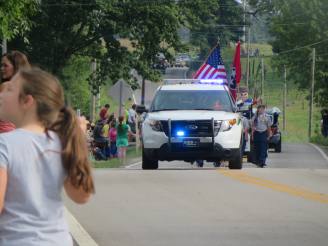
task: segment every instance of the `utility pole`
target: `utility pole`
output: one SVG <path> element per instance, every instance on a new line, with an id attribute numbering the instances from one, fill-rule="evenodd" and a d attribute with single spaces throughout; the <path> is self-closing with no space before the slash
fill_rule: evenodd
<path id="1" fill-rule="evenodd" d="M 249 76 L 250 70 L 249 72 L 250 68 L 250 29 L 251 27 L 249 23 L 248 32 L 248 38 L 247 53 L 247 64 L 246 79 L 246 85 L 248 91 L 249 88 Z"/>
<path id="2" fill-rule="evenodd" d="M 94 92 L 92 87 L 91 93 L 90 108 L 90 120 L 93 122 L 95 122 L 95 118 L 96 112 L 95 107 L 96 109 L 96 95 L 94 95 Z M 96 78 L 96 74 L 95 74 L 97 66 L 96 61 L 96 59 L 94 59 L 91 64 L 91 68 L 93 76 L 93 80 L 97 79 Z"/>
<path id="3" fill-rule="evenodd" d="M 262 74 L 261 78 L 262 76 L 261 83 L 261 96 L 263 103 L 264 101 L 264 59 L 262 56 L 261 61 L 261 76 Z"/>
<path id="4" fill-rule="evenodd" d="M 312 127 L 313 109 L 313 102 L 314 92 L 315 74 L 315 58 L 316 60 L 315 48 L 313 48 L 312 57 L 312 76 L 311 87 L 310 94 L 309 111 L 309 124 L 308 135 L 310 141 L 312 134 Z"/>
<path id="5" fill-rule="evenodd" d="M 287 96 L 287 73 L 286 66 L 284 66 L 284 83 L 283 100 L 283 131 L 286 131 L 286 112 Z"/>
<path id="6" fill-rule="evenodd" d="M 2 42 L 2 54 L 8 53 L 7 52 L 7 41 L 5 37 Z"/>
<path id="7" fill-rule="evenodd" d="M 243 20 L 244 24 L 243 29 L 243 38 L 242 36 L 243 43 L 246 43 L 246 0 L 243 0 L 243 4 L 244 12 Z"/>
<path id="8" fill-rule="evenodd" d="M 144 105 L 145 101 L 145 78 L 143 78 L 142 81 L 141 96 L 141 105 Z"/>
<path id="9" fill-rule="evenodd" d="M 123 103 L 123 80 L 119 80 L 119 84 L 120 82 L 119 87 L 119 117 L 123 115 L 124 115 L 122 111 Z"/>

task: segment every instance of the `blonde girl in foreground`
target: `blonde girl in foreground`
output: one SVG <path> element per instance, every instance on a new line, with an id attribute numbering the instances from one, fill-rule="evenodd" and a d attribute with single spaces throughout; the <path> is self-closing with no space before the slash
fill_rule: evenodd
<path id="1" fill-rule="evenodd" d="M 63 90 L 56 78 L 40 69 L 33 68 L 29 70 L 21 70 L 7 83 L 0 95 L 0 118 L 14 123 L 18 129 L 0 135 L 0 245 L 13 246 L 21 245 L 28 246 L 41 245 L 45 246 L 56 245 L 69 246 L 73 245 L 69 230 L 64 218 L 64 208 L 61 195 L 64 186 L 67 195 L 76 203 L 86 203 L 95 190 L 89 161 L 85 134 L 79 126 L 80 122 L 72 109 L 65 107 Z"/>

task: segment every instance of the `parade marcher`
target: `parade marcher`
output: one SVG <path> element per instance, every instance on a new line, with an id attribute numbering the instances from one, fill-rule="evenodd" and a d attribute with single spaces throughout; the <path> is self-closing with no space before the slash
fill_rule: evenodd
<path id="1" fill-rule="evenodd" d="M 249 134 L 249 130 L 250 126 L 249 125 L 249 121 L 246 117 L 242 116 L 243 133 L 243 136 L 242 151 L 243 156 L 245 152 L 246 145 L 249 139 L 248 140 Z"/>
<path id="2" fill-rule="evenodd" d="M 64 215 L 64 204 L 61 196 L 63 188 L 70 199 L 77 203 L 86 203 L 94 191 L 94 186 L 89 159 L 85 134 L 86 122 L 76 116 L 75 112 L 64 104 L 64 92 L 58 80 L 50 74 L 38 69 L 33 68 L 28 70 L 20 70 L 5 87 L 0 93 L 0 117 L 15 124 L 17 129 L 7 133 L 0 134 L 0 245 L 12 246 L 23 245 L 33 246 L 46 245 L 53 245 L 72 246 L 73 242 Z"/>
<path id="3" fill-rule="evenodd" d="M 2 89 L 6 84 L 6 82 L 10 81 L 13 77 L 18 71 L 19 69 L 26 68 L 30 68 L 30 64 L 25 54 L 15 50 L 11 51 L 2 55 L 1 64 L 1 79 L 0 92 Z M 8 122 L 0 120 L 0 133 L 12 131 L 16 127 L 10 122 Z"/>
<path id="4" fill-rule="evenodd" d="M 271 127 L 272 123 L 270 117 L 268 117 L 265 113 L 265 105 L 259 105 L 255 114 L 252 119 L 252 137 L 254 144 L 255 150 L 256 164 L 262 167 L 266 166 L 266 162 L 268 146 L 268 140 L 271 136 Z"/>

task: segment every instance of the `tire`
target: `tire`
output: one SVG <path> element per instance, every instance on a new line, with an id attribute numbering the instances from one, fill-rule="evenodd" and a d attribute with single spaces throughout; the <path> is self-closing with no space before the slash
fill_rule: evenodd
<path id="1" fill-rule="evenodd" d="M 278 143 L 276 144 L 275 149 L 276 154 L 277 153 L 281 153 L 281 136 L 280 134 L 280 139 Z"/>
<path id="2" fill-rule="evenodd" d="M 248 154 L 247 152 L 247 162 L 252 163 L 252 159 L 253 161 L 252 157 L 252 153 L 251 150 Z"/>
<path id="3" fill-rule="evenodd" d="M 256 164 L 257 160 L 256 162 L 256 156 L 255 151 L 254 142 L 251 142 L 250 151 L 247 156 L 247 162 L 249 162 L 255 164 Z"/>
<path id="4" fill-rule="evenodd" d="M 144 152 L 144 148 L 142 151 L 142 169 L 147 170 L 151 170 L 158 169 L 158 160 L 155 160 L 148 157 L 147 156 Z"/>
<path id="5" fill-rule="evenodd" d="M 204 164 L 204 161 L 202 160 L 196 160 L 196 163 L 198 167 L 202 168 Z"/>
<path id="6" fill-rule="evenodd" d="M 238 151 L 238 153 L 234 156 L 232 160 L 229 161 L 229 169 L 242 169 L 242 156 L 240 151 Z"/>

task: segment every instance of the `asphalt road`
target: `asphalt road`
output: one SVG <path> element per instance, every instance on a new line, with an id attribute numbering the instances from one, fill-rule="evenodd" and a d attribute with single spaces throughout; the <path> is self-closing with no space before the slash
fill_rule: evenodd
<path id="1" fill-rule="evenodd" d="M 245 168 L 241 171 L 231 171 L 225 168 L 213 169 L 210 163 L 205 169 L 195 168 L 188 163 L 178 162 L 167 163 L 161 161 L 159 170 L 149 171 L 141 170 L 139 165 L 129 169 L 99 169 L 94 171 L 97 193 L 89 204 L 78 206 L 67 201 L 66 206 L 99 245 L 122 246 L 130 245 L 139 246 L 175 245 L 179 246 L 252 245 L 327 246 L 328 238 L 328 163 L 312 146 L 305 144 L 283 144 L 283 153 L 269 153 L 268 168 L 260 169 L 251 164 L 245 164 Z"/>
<path id="2" fill-rule="evenodd" d="M 267 163 L 267 168 L 284 168 L 303 169 L 301 168 L 310 169 L 324 169 L 328 168 L 328 164 L 326 160 L 320 155 L 320 153 L 309 144 L 282 144 L 282 153 L 276 153 L 272 150 L 269 150 L 269 153 Z M 190 163 L 182 162 L 160 162 L 159 167 L 164 169 L 169 168 L 197 168 L 195 164 L 191 165 Z M 257 166 L 253 164 L 245 162 L 243 165 L 244 168 L 253 168 Z M 213 168 L 213 163 L 205 163 L 204 168 Z M 139 168 L 137 165 L 132 168 Z"/>

